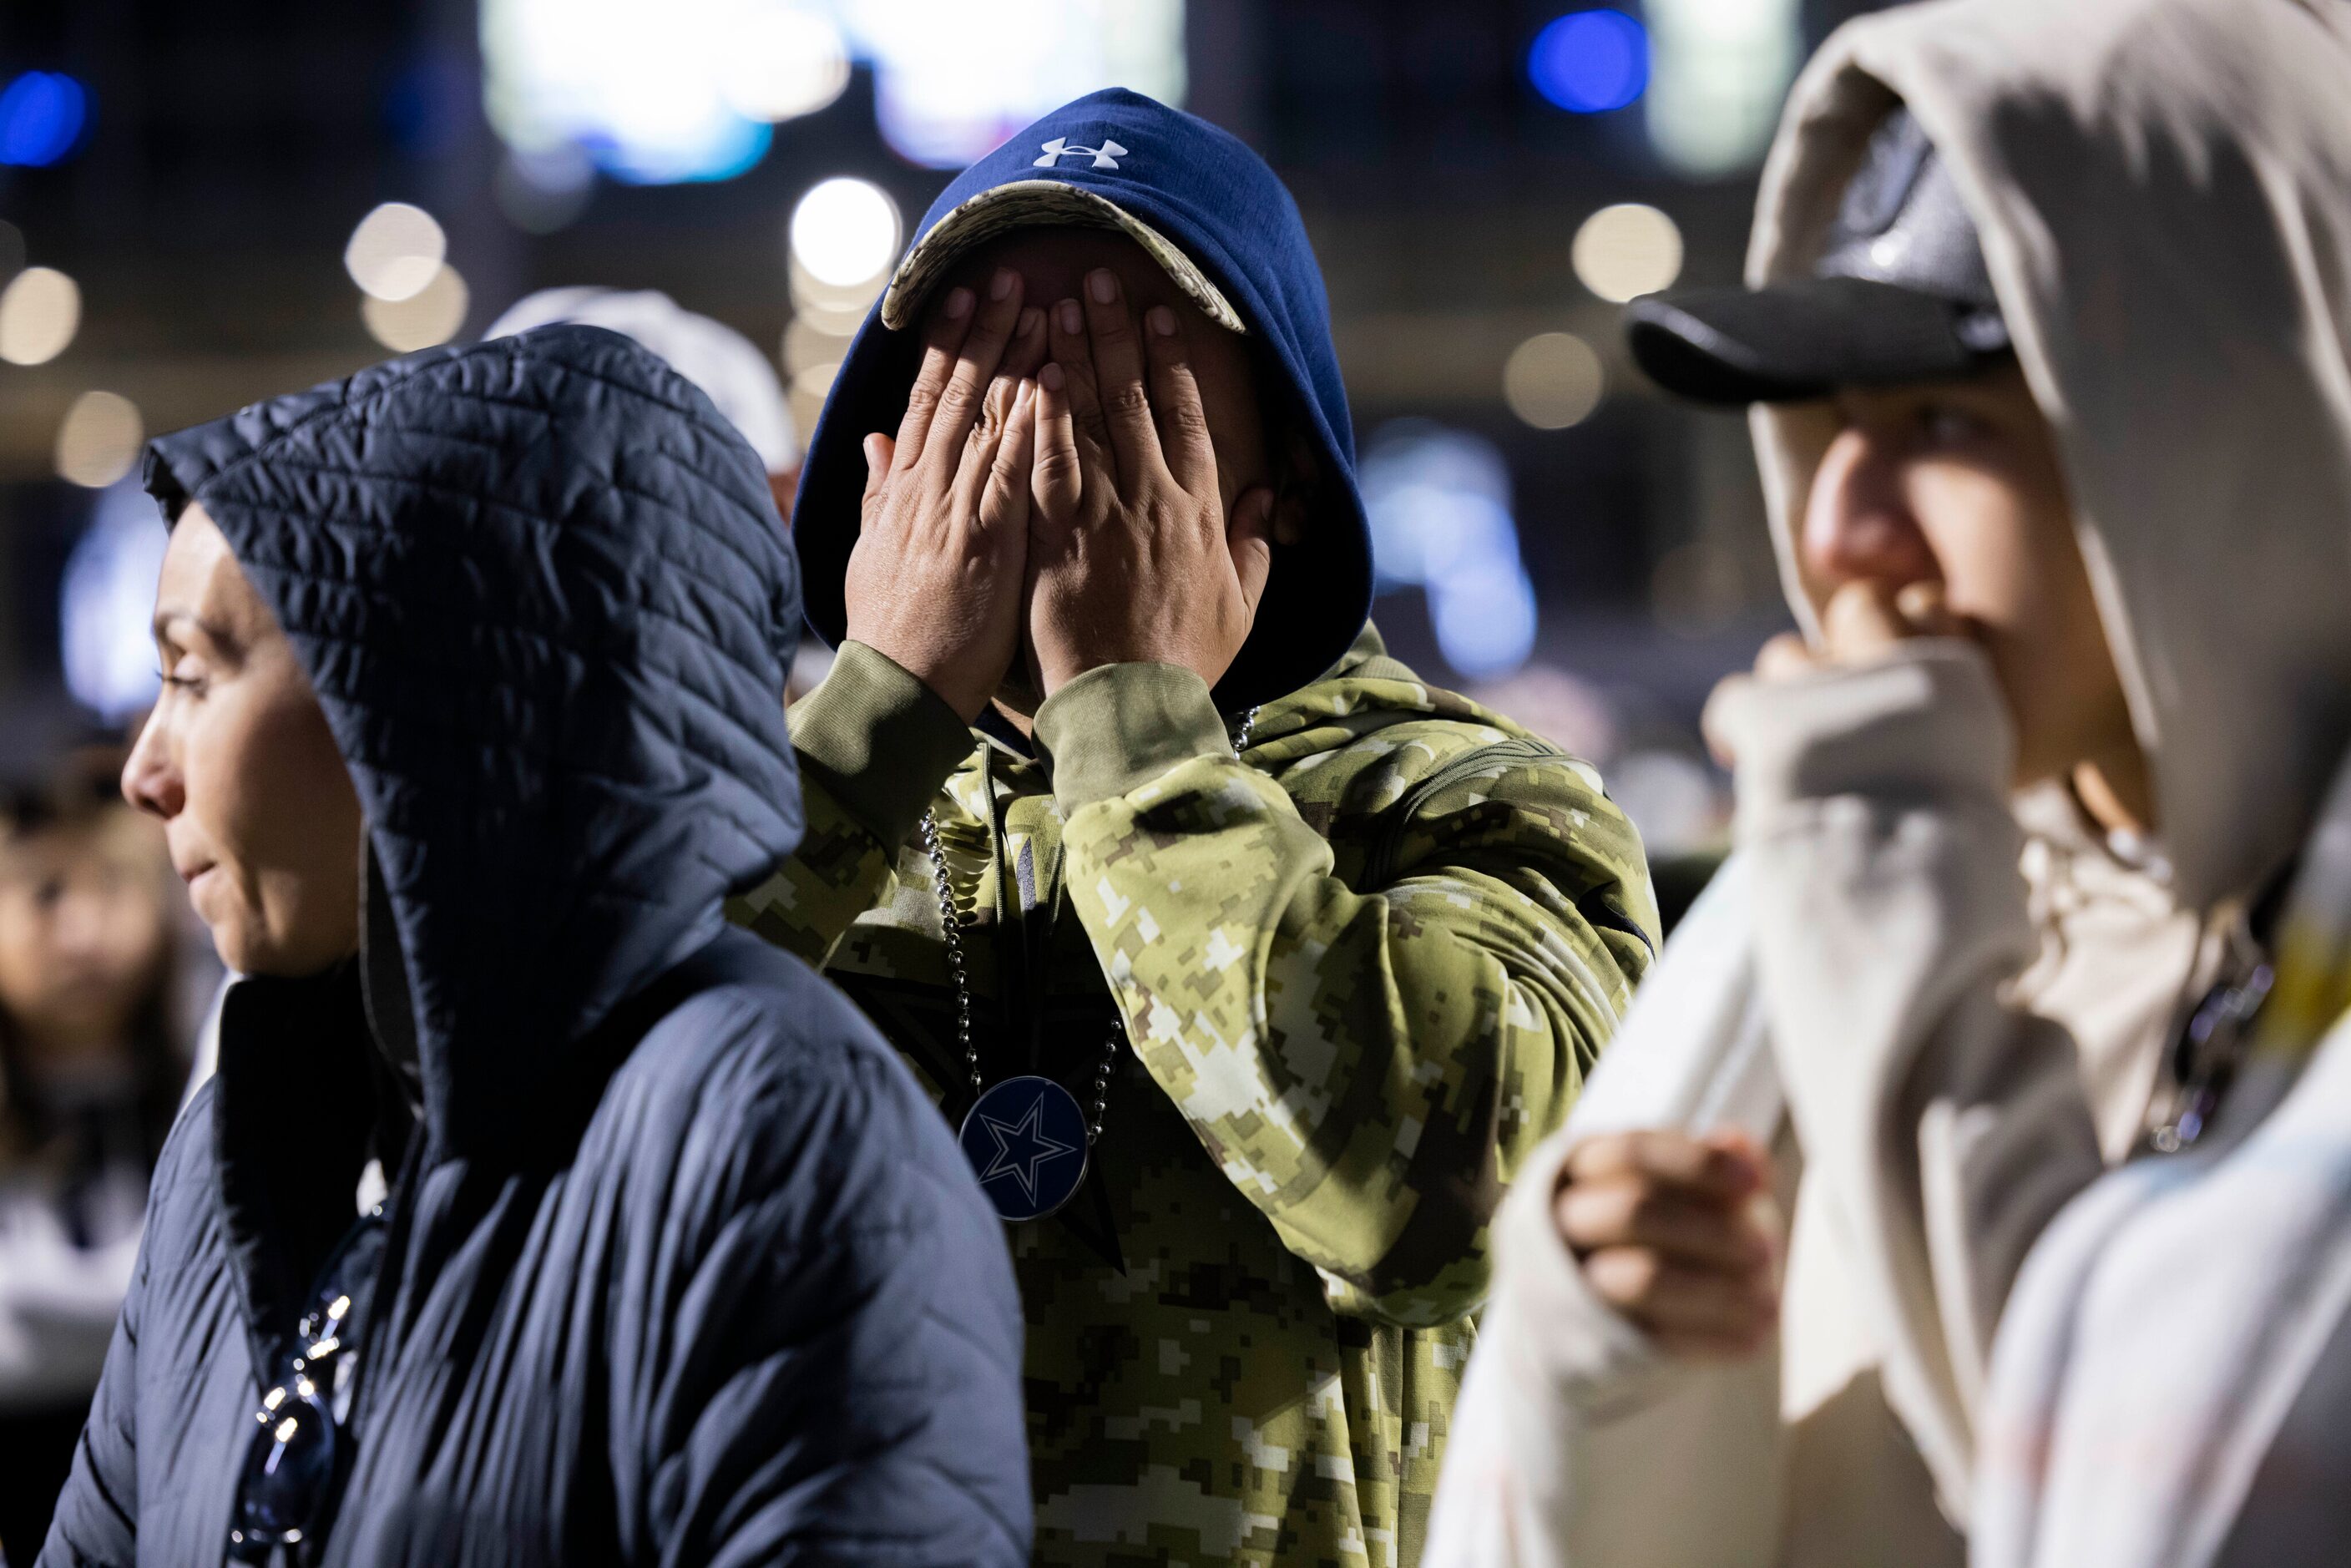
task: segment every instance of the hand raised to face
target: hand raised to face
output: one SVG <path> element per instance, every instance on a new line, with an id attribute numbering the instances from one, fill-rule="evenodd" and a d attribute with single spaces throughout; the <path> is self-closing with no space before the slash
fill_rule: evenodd
<path id="1" fill-rule="evenodd" d="M 876 649 L 915 675 L 969 723 L 978 716 L 1011 665 L 1018 647 L 1028 536 L 1036 396 L 1033 377 L 1047 344 L 1041 311 L 1023 308 L 1020 275 L 999 268 L 981 299 L 964 287 L 953 290 L 929 318 L 925 356 L 898 434 L 869 434 L 863 445 L 870 473 L 862 498 L 861 536 L 851 554 L 844 586 L 847 636 Z"/>
<path id="2" fill-rule="evenodd" d="M 1249 633 L 1270 567 L 1273 491 L 1260 485 L 1236 496 L 1228 515 L 1221 497 L 1216 453 L 1177 312 L 1162 305 L 1136 322 L 1116 274 L 1105 267 L 1087 275 L 1083 301 L 1065 300 L 1052 308 L 1048 325 L 1050 361 L 1040 371 L 1029 550 L 1029 632 L 1040 687 L 1047 696 L 1086 670 L 1116 663 L 1157 662 L 1189 667 L 1212 685 L 1228 669 Z"/>

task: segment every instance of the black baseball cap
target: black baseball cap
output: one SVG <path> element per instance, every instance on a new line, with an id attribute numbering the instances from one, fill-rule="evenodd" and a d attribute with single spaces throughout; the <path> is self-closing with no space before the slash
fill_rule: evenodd
<path id="1" fill-rule="evenodd" d="M 1693 401 L 1717 404 L 1809 401 L 1840 388 L 1959 379 L 2003 359 L 2012 350 L 1974 225 L 1947 168 L 1907 109 L 1897 106 L 1874 132 L 1810 276 L 1759 288 L 1693 288 L 1651 295 L 1631 301 L 1624 313 L 1629 348 L 1643 371 L 1666 390 Z"/>

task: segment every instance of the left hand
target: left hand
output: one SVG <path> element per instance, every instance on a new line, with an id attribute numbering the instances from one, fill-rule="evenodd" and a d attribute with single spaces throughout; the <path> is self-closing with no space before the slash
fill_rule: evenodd
<path id="1" fill-rule="evenodd" d="M 1211 685 L 1226 672 L 1249 634 L 1270 572 L 1272 491 L 1258 486 L 1236 497 L 1229 517 L 1222 501 L 1215 450 L 1176 311 L 1155 307 L 1140 332 L 1115 275 L 1105 269 L 1088 275 L 1083 304 L 1065 300 L 1048 311 L 1050 361 L 1040 371 L 1030 519 L 1029 630 L 1040 688 L 1047 695 L 1088 669 L 1109 664 L 1155 661 L 1189 667 Z"/>
<path id="2" fill-rule="evenodd" d="M 1837 587 L 1820 613 L 1821 637 L 1818 646 L 1792 632 L 1774 637 L 1760 651 L 1751 674 L 1734 674 L 1719 683 L 1708 701 L 1703 727 L 1713 754 L 1727 767 L 1736 762 L 1718 716 L 1726 698 L 1749 684 L 1782 682 L 1813 672 L 1871 663 L 1904 642 L 1920 638 L 1968 635 L 1968 627 L 1949 609 L 1940 582 L 1918 581 L 1896 587 L 1876 580 L 1853 580 Z"/>

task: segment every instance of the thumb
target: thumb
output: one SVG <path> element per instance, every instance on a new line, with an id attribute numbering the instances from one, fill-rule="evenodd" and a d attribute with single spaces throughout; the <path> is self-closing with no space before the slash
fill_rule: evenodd
<path id="1" fill-rule="evenodd" d="M 894 457 L 894 441 L 885 434 L 874 433 L 866 436 L 862 444 L 862 452 L 869 470 L 861 503 L 870 503 L 879 494 Z"/>
<path id="2" fill-rule="evenodd" d="M 1830 658 L 1836 663 L 1854 663 L 1877 657 L 1910 634 L 1896 607 L 1893 590 L 1882 582 L 1864 580 L 1847 582 L 1834 591 L 1822 615 L 1823 640 Z"/>
<path id="3" fill-rule="evenodd" d="M 1272 521 L 1275 504 L 1274 492 L 1268 486 L 1254 486 L 1237 500 L 1228 529 L 1228 544 L 1245 604 L 1253 618 L 1261 600 L 1270 570 Z"/>

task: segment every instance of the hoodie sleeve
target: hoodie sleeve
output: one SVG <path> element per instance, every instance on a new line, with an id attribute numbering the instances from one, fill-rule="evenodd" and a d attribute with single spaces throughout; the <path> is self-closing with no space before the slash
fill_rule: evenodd
<path id="1" fill-rule="evenodd" d="M 1090 671 L 1048 699 L 1037 717 L 1064 819 L 1068 886 L 1147 1071 L 1180 1109 L 1230 1181 L 1270 1219 L 1290 1251 L 1319 1270 L 1334 1309 L 1408 1325 L 1441 1324 L 1474 1310 L 1488 1291 L 1488 1227 L 1496 1202 L 1538 1142 L 1559 1123 L 1648 962 L 1656 917 L 1636 835 L 1583 766 L 1541 747 L 1494 748 L 1491 730 L 1440 722 L 1413 726 L 1414 741 L 1379 749 L 1380 781 L 1329 758 L 1294 781 L 1322 816 L 1396 807 L 1385 845 L 1352 882 L 1336 874 L 1333 850 L 1282 782 L 1236 758 L 1207 686 L 1187 669 L 1133 664 Z"/>
<path id="2" fill-rule="evenodd" d="M 1739 760 L 1738 840 L 1753 868 L 1757 956 L 1785 1092 L 1813 1187 L 1845 1242 L 1861 1313 L 1879 1344 L 1888 1397 L 1909 1428 L 1954 1519 L 1965 1517 L 1974 1429 L 1993 1331 L 2024 1255 L 2060 1207 L 2104 1168 L 2074 1043 L 2059 1025 L 2011 1005 L 2004 990 L 2038 950 L 2020 875 L 2021 835 L 2006 797 L 2015 743 L 1988 661 L 1970 644 L 1922 640 L 1869 664 L 1744 686 L 1722 701 L 1716 717 Z"/>
<path id="3" fill-rule="evenodd" d="M 948 706 L 914 675 L 878 651 L 854 641 L 843 643 L 825 680 L 788 713 L 799 769 L 806 831 L 794 854 L 766 883 L 729 904 L 729 918 L 820 969 L 850 925 L 879 901 L 893 874 L 892 848 L 905 841 L 949 775 L 973 749 L 972 735 Z"/>

